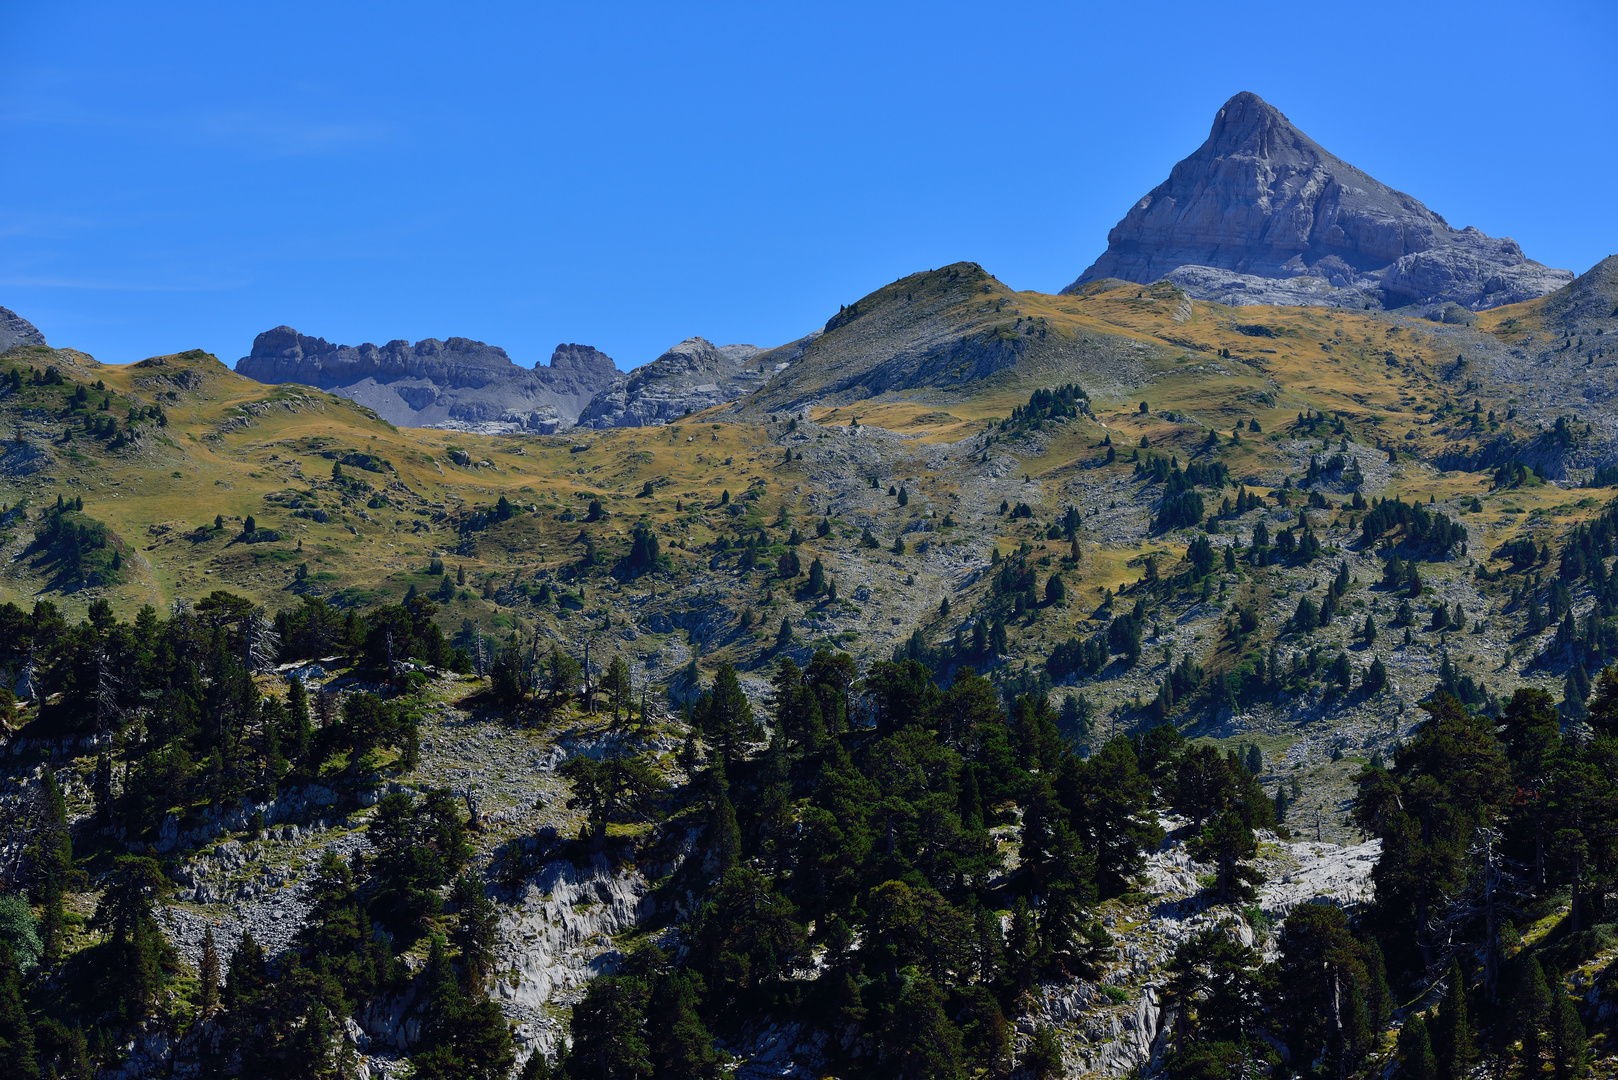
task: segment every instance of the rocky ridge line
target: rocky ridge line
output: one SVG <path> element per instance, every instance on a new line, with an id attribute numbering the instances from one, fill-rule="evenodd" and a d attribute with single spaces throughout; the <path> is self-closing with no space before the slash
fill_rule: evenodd
<path id="1" fill-rule="evenodd" d="M 572 421 L 591 398 L 619 375 L 612 359 L 589 345 L 558 344 L 547 367 L 525 368 L 514 363 L 502 348 L 460 337 L 351 346 L 334 344 L 281 325 L 256 337 L 250 355 L 237 361 L 236 372 L 266 384 L 302 383 L 345 397 L 369 408 L 397 426 L 438 427 L 494 433 L 523 429 L 548 434 Z"/>

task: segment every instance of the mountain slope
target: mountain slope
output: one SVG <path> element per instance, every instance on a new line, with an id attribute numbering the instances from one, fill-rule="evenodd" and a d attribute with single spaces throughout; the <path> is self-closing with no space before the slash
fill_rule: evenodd
<path id="1" fill-rule="evenodd" d="M 389 752 L 377 773 L 332 758 L 319 784 L 285 784 L 228 807 L 185 789 L 147 815 L 161 824 L 124 835 L 83 824 L 86 852 L 155 843 L 179 892 L 159 906 L 187 967 L 174 988 L 187 1009 L 205 926 L 226 950 L 244 928 L 276 954 L 311 916 L 311 861 L 326 847 L 374 853 L 363 827 L 383 790 L 450 787 L 468 808 L 482 801 L 471 867 L 499 916 L 489 990 L 527 1049 L 554 1050 L 591 976 L 685 918 L 678 890 L 710 888 L 702 830 L 710 799 L 677 752 L 691 733 L 676 718 L 693 663 L 705 688 L 729 664 L 760 717 L 774 721 L 782 660 L 808 670 L 817 649 L 844 651 L 859 676 L 898 654 L 944 680 L 966 665 L 986 674 L 985 703 L 998 710 L 1021 693 L 1068 712 L 1060 732 L 1091 747 L 1169 719 L 1202 745 L 1262 748 L 1264 798 L 1286 789 L 1292 824 L 1321 843 L 1266 842 L 1257 860 L 1272 878 L 1250 908 L 1213 897 L 1187 821 L 1164 814 L 1173 837 L 1147 861 L 1138 887 L 1088 909 L 1119 941 L 1097 978 L 1047 969 L 1010 1003 L 1014 1030 L 1050 1026 L 1073 1071 L 1114 1077 L 1149 1061 L 1168 1020 L 1160 996 L 1167 959 L 1188 934 L 1226 920 L 1251 937 L 1317 891 L 1356 904 L 1372 857 L 1343 813 L 1358 766 L 1407 742 L 1440 678 L 1499 699 L 1526 685 L 1561 695 L 1571 676 L 1564 623 L 1598 656 L 1616 640 L 1599 588 L 1565 575 L 1555 555 L 1607 496 L 1466 466 L 1487 440 L 1538 447 L 1555 416 L 1501 376 L 1508 364 L 1600 350 L 1611 266 L 1552 297 L 1453 324 L 1376 312 L 1193 302 L 1175 285 L 1098 283 L 1064 297 L 1015 292 L 963 263 L 880 288 L 794 348 L 738 361 L 790 366 L 748 398 L 659 426 L 497 436 L 394 427 L 350 400 L 294 384 L 267 388 L 196 352 L 116 368 L 71 351 L 25 344 L 0 355 L 0 432 L 23 431 L 0 454 L 0 530 L 8 554 L 0 601 L 53 604 L 74 624 L 105 599 L 122 618 L 226 590 L 280 612 L 317 596 L 359 616 L 414 593 L 453 643 L 494 656 L 586 655 L 597 674 L 618 657 L 653 715 L 636 726 L 537 696 L 500 704 L 489 678 L 416 671 L 396 700 L 423 715 L 414 772 Z M 563 760 L 642 753 L 676 785 L 662 821 L 613 820 L 609 856 L 579 855 Z M 61 771 L 75 816 L 91 813 L 95 746 L 54 741 L 39 702 L 26 702 L 4 747 L 9 792 L 37 790 L 38 765 Z M 41 539 L 59 494 L 106 528 L 124 566 L 119 580 L 71 579 Z M 724 1031 L 744 1068 L 843 1075 L 834 1044 L 798 1029 Z M 338 1034 L 374 1075 L 421 1051 L 417 1016 L 402 1000 L 365 1010 Z M 1412 552 L 1398 528 L 1369 540 L 1358 499 L 1399 498 L 1456 524 L 1459 545 Z M 1008 794 L 987 841 L 983 905 L 1004 921 L 1026 851 Z M 380 685 L 371 673 L 296 656 L 311 685 L 349 694 Z M 728 779 L 752 846 L 759 770 L 771 760 L 744 752 Z M 129 737 L 112 747 L 114 774 L 140 777 L 156 743 Z M 1076 381 L 1091 394 L 1087 408 L 1051 410 L 1033 392 Z M 988 356 L 981 379 L 954 379 L 939 357 Z M 1388 550 L 1408 554 L 1420 578 L 1385 584 Z M 1164 518 L 1175 488 L 1197 496 L 1197 518 Z M 1582 470 L 1577 450 L 1542 448 L 1548 466 Z M 135 1055 L 190 1052 L 181 1040 L 147 1040 Z M 410 970 L 425 967 L 427 938 L 407 947 Z M 281 695 L 287 680 L 266 671 L 263 692 Z M 1076 642 L 1103 655 L 1075 668 Z M 649 562 L 642 526 L 661 543 Z"/>
<path id="2" fill-rule="evenodd" d="M 1134 346 L 1117 326 L 1108 328 L 1084 314 L 1078 301 L 1014 292 L 974 263 L 958 263 L 902 278 L 867 295 L 830 318 L 822 331 L 759 357 L 764 364 L 788 364 L 764 389 L 739 403 L 739 415 L 753 418 L 812 405 L 836 406 L 893 395 L 911 394 L 941 402 L 1019 386 L 1032 379 L 1078 380 L 1100 389 L 1133 385 L 1144 376 Z"/>
<path id="3" fill-rule="evenodd" d="M 1255 94 L 1239 92 L 1218 111 L 1205 144 L 1173 167 L 1168 179 L 1141 199 L 1109 233 L 1107 249 L 1065 292 L 1110 277 L 1147 284 L 1167 276 L 1199 298 L 1230 302 L 1315 304 L 1351 307 L 1457 303 L 1476 311 L 1542 296 L 1569 282 L 1573 275 L 1527 259 L 1513 240 L 1490 238 L 1473 227 L 1457 230 L 1415 198 L 1388 187 L 1326 151 Z"/>

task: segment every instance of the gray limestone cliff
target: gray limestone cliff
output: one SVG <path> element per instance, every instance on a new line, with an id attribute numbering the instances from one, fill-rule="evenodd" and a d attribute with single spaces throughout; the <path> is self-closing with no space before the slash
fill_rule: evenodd
<path id="1" fill-rule="evenodd" d="M 756 359 L 765 349 L 741 344 L 718 347 L 700 336 L 681 341 L 653 361 L 619 377 L 591 400 L 578 417 L 578 427 L 600 429 L 657 425 L 734 400 L 764 385 L 785 363 L 760 364 Z"/>
<path id="2" fill-rule="evenodd" d="M 620 375 L 612 359 L 589 345 L 558 344 L 547 367 L 525 368 L 514 364 L 503 349 L 465 338 L 425 339 L 412 344 L 402 340 L 356 346 L 337 345 L 283 326 L 257 335 L 250 355 L 237 361 L 236 372 L 263 383 L 299 383 L 323 389 L 366 406 L 394 425 L 493 431 L 523 429 L 551 432 L 573 420 L 588 401 Z"/>
<path id="3" fill-rule="evenodd" d="M 1065 292 L 1108 277 L 1146 284 L 1168 278 L 1197 298 L 1225 303 L 1396 307 L 1454 304 L 1477 310 L 1538 298 L 1567 284 L 1574 276 L 1526 258 L 1514 240 L 1492 238 L 1472 227 L 1457 230 L 1418 200 L 1385 185 L 1326 151 L 1259 96 L 1243 91 L 1220 108 L 1205 144 L 1172 168 L 1169 178 L 1139 201 L 1109 233 L 1107 249 Z"/>
<path id="4" fill-rule="evenodd" d="M 5 307 L 0 307 L 0 353 L 20 345 L 34 345 L 45 346 L 47 342 L 43 335 L 33 324 Z"/>

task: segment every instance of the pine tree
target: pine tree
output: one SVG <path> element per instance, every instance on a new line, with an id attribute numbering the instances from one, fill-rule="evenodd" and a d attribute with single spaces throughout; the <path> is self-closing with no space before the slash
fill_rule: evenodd
<path id="1" fill-rule="evenodd" d="M 307 691 L 301 678 L 289 678 L 287 708 L 292 730 L 292 736 L 288 749 L 293 763 L 301 768 L 309 763 L 313 732 Z"/>
<path id="2" fill-rule="evenodd" d="M 1575 1000 L 1567 996 L 1562 979 L 1558 977 L 1552 982 L 1549 1012 L 1550 1043 L 1555 1080 L 1578 1080 L 1587 1071 L 1586 1035 Z"/>
<path id="3" fill-rule="evenodd" d="M 1047 1025 L 1040 1025 L 1035 1028 L 1030 1045 L 1023 1058 L 1023 1064 L 1035 1080 L 1049 1080 L 1063 1075 L 1063 1062 L 1060 1043 L 1053 1028 Z"/>
<path id="4" fill-rule="evenodd" d="M 198 974 L 199 984 L 199 1013 L 204 1018 L 208 1017 L 218 1008 L 219 1000 L 220 969 L 213 929 L 210 924 L 205 929 L 202 951 Z"/>
<path id="5" fill-rule="evenodd" d="M 713 1038 L 700 1016 L 704 984 L 700 975 L 694 972 L 676 971 L 662 976 L 652 997 L 652 1007 L 648 1020 L 650 1035 L 650 1056 L 655 1076 L 708 1080 L 717 1076 L 720 1057 L 713 1044 Z"/>
<path id="6" fill-rule="evenodd" d="M 32 1028 L 24 1004 L 21 991 L 22 977 L 17 958 L 9 944 L 0 940 L 0 1080 L 36 1080 L 38 1074 Z"/>
<path id="7" fill-rule="evenodd" d="M 573 1043 L 569 1055 L 568 1070 L 569 1076 L 620 1080 L 638 1080 L 653 1075 L 644 1016 L 650 990 L 643 980 L 625 976 L 602 976 L 591 981 L 581 1002 L 574 1007 L 572 1022 Z"/>
<path id="8" fill-rule="evenodd" d="M 619 723 L 622 708 L 630 701 L 633 688 L 630 670 L 628 665 L 621 655 L 614 655 L 603 677 L 602 689 L 611 697 L 614 727 Z"/>
<path id="9" fill-rule="evenodd" d="M 169 885 L 155 859 L 133 856 L 119 856 L 91 924 L 109 932 L 110 961 L 107 972 L 124 1019 L 134 1022 L 145 1017 L 159 990 L 164 970 L 172 961 L 172 951 L 151 913 L 156 900 Z"/>
<path id="10" fill-rule="evenodd" d="M 1511 1011 L 1512 1025 L 1521 1041 L 1521 1063 L 1529 1075 L 1538 1076 L 1543 1048 L 1542 1034 L 1549 1014 L 1551 999 L 1544 972 L 1537 957 L 1531 953 L 1524 953 L 1521 958 L 1516 990 Z"/>
<path id="11" fill-rule="evenodd" d="M 1263 875 L 1244 863 L 1258 855 L 1258 842 L 1252 830 L 1235 810 L 1226 810 L 1214 816 L 1187 848 L 1196 859 L 1215 863 L 1217 879 L 1216 890 L 1221 899 L 1226 901 L 1251 900 L 1254 894 L 1252 886 L 1264 883 Z"/>
<path id="12" fill-rule="evenodd" d="M 721 877 L 731 869 L 739 859 L 741 843 L 736 813 L 728 794 L 728 786 L 723 759 L 716 757 L 705 772 L 704 786 L 708 804 L 707 840 L 718 862 L 718 873 Z"/>
<path id="13" fill-rule="evenodd" d="M 1464 977 L 1458 960 L 1453 960 L 1447 978 L 1446 994 L 1441 1005 L 1434 1032 L 1435 1052 L 1440 1063 L 1440 1074 L 1443 1080 L 1460 1080 L 1477 1058 L 1477 1051 L 1468 1014 Z"/>
<path id="14" fill-rule="evenodd" d="M 711 691 L 705 695 L 701 704 L 702 728 L 710 740 L 719 750 L 727 764 L 739 761 L 745 753 L 746 745 L 757 737 L 757 724 L 750 703 L 741 688 L 735 667 L 728 662 L 722 664 L 716 673 Z M 790 625 L 783 621 L 789 634 Z"/>
<path id="15" fill-rule="evenodd" d="M 1061 605 L 1065 600 L 1066 590 L 1061 577 L 1057 574 L 1052 574 L 1047 581 L 1045 592 L 1046 603 L 1050 605 Z"/>
<path id="16" fill-rule="evenodd" d="M 1032 987 L 1038 976 L 1039 943 L 1034 915 L 1025 898 L 1019 895 L 1013 908 L 1009 937 L 1006 943 L 1006 956 L 1009 974 L 1018 995 Z"/>
<path id="17" fill-rule="evenodd" d="M 43 771 L 42 785 L 47 821 L 35 849 L 40 873 L 38 896 L 41 908 L 40 926 L 41 962 L 48 971 L 63 955 L 65 931 L 64 899 L 73 869 L 72 843 L 66 817 L 66 804 L 53 772 L 48 768 Z"/>
<path id="18" fill-rule="evenodd" d="M 460 954 L 468 990 L 473 993 L 481 992 L 492 968 L 497 940 L 498 912 L 477 880 L 470 874 L 464 874 L 456 880 L 452 895 L 458 918 L 453 940 Z"/>
<path id="19" fill-rule="evenodd" d="M 909 980 L 894 1010 L 885 1035 L 884 1044 L 895 1075 L 908 1080 L 963 1080 L 961 1035 L 959 1029 L 950 1022 L 943 1009 L 949 995 L 930 978 L 923 974 Z"/>
<path id="20" fill-rule="evenodd" d="M 999 978 L 1005 964 L 1005 943 L 999 915 L 977 903 L 973 912 L 972 969 L 977 981 L 984 985 L 993 985 Z"/>
<path id="21" fill-rule="evenodd" d="M 1417 1011 L 1400 1027 L 1400 1047 L 1397 1052 L 1400 1059 L 1400 1080 L 1438 1080 L 1438 1062 L 1432 1053 L 1432 1044 L 1427 1036 L 1427 1023 Z"/>
<path id="22" fill-rule="evenodd" d="M 232 955 L 225 976 L 223 1000 L 226 1009 L 233 1013 L 241 1012 L 255 1006 L 269 982 L 264 952 L 249 931 L 245 931 Z"/>

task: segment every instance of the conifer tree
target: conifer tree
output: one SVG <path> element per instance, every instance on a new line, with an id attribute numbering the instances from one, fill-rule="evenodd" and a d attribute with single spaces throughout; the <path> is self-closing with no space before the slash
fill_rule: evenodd
<path id="1" fill-rule="evenodd" d="M 1554 1080 L 1577 1080 L 1587 1072 L 1586 1035 L 1575 1000 L 1566 993 L 1563 980 L 1558 976 L 1552 981 L 1548 1020 Z"/>
<path id="2" fill-rule="evenodd" d="M 720 751 L 727 764 L 739 761 L 745 753 L 746 745 L 757 737 L 757 724 L 750 703 L 741 688 L 735 667 L 726 661 L 716 672 L 712 688 L 701 703 L 702 728 L 710 740 Z"/>
<path id="3" fill-rule="evenodd" d="M 453 940 L 460 954 L 468 991 L 475 994 L 482 991 L 492 968 L 497 940 L 498 913 L 479 882 L 470 874 L 463 874 L 456 880 L 452 895 L 458 918 Z"/>
<path id="4" fill-rule="evenodd" d="M 633 688 L 630 671 L 627 663 L 622 656 L 615 654 L 604 675 L 602 688 L 610 697 L 612 705 L 614 727 L 619 723 L 622 709 L 629 703 Z"/>
<path id="5" fill-rule="evenodd" d="M 978 983 L 988 986 L 997 982 L 1004 967 L 1005 957 L 1005 941 L 999 916 L 978 903 L 973 912 L 973 925 L 972 970 Z"/>
<path id="6" fill-rule="evenodd" d="M 708 803 L 708 818 L 707 839 L 718 865 L 718 873 L 721 877 L 735 866 L 740 854 L 741 838 L 735 809 L 728 795 L 728 786 L 723 759 L 715 756 L 705 773 L 704 787 Z"/>
<path id="7" fill-rule="evenodd" d="M 1521 1041 L 1520 1062 L 1529 1075 L 1538 1075 L 1544 1045 L 1542 1035 L 1550 1012 L 1551 998 L 1544 972 L 1536 955 L 1529 952 L 1521 955 L 1516 989 L 1512 1003 L 1511 1016 L 1512 1025 Z"/>
<path id="8" fill-rule="evenodd" d="M 1438 1067 L 1430 1042 L 1427 1025 L 1422 1013 L 1412 1013 L 1400 1030 L 1397 1042 L 1397 1054 L 1400 1080 L 1438 1080 Z"/>
<path id="9" fill-rule="evenodd" d="M 34 847 L 39 876 L 37 894 L 41 909 L 39 930 L 41 949 L 40 962 L 49 971 L 63 955 L 65 930 L 64 899 L 73 870 L 72 843 L 66 817 L 66 804 L 52 769 L 43 770 L 42 793 L 45 802 L 46 824 Z"/>
<path id="10" fill-rule="evenodd" d="M 301 678 L 293 677 L 289 679 L 287 707 L 291 729 L 291 737 L 287 749 L 294 764 L 299 767 L 305 767 L 309 762 L 313 734 L 307 690 Z"/>
<path id="11" fill-rule="evenodd" d="M 106 970 L 123 1017 L 132 1022 L 145 1017 L 158 992 L 164 971 L 172 962 L 172 951 L 151 913 L 156 900 L 169 886 L 155 859 L 127 855 L 118 857 L 91 924 L 109 933 L 110 961 Z"/>
<path id="12" fill-rule="evenodd" d="M 809 569 L 808 592 L 810 596 L 819 596 L 825 589 L 825 574 L 824 567 L 820 559 L 816 557 L 811 562 Z"/>
<path id="13" fill-rule="evenodd" d="M 1255 869 L 1244 864 L 1258 854 L 1258 844 L 1255 835 L 1236 810 L 1228 809 L 1222 811 L 1205 825 L 1201 834 L 1187 846 L 1194 858 L 1215 864 L 1216 870 L 1216 891 L 1221 900 L 1230 902 L 1251 900 L 1255 894 L 1252 886 L 1263 884 L 1264 876 Z"/>
<path id="14" fill-rule="evenodd" d="M 1477 1058 L 1477 1051 L 1468 1013 L 1465 980 L 1458 960 L 1452 960 L 1447 979 L 1446 991 L 1437 1019 L 1434 1042 L 1442 1080 L 1460 1080 Z"/>
<path id="15" fill-rule="evenodd" d="M 650 990 L 642 979 L 625 976 L 602 976 L 591 981 L 581 1002 L 574 1007 L 572 1026 L 573 1043 L 568 1056 L 567 1076 L 578 1079 L 635 1080 L 652 1076 L 652 1066 L 646 1032 L 645 1012 Z"/>
<path id="16" fill-rule="evenodd" d="M 720 1056 L 713 1044 L 713 1037 L 700 1016 L 704 984 L 700 974 L 688 971 L 671 971 L 661 977 L 651 998 L 651 1008 L 648 1018 L 650 1058 L 655 1076 L 710 1080 L 719 1075 Z"/>
<path id="17" fill-rule="evenodd" d="M 38 1073 L 32 1027 L 25 1009 L 21 990 L 22 978 L 17 958 L 9 944 L 0 940 L 0 1080 L 36 1080 Z"/>
<path id="18" fill-rule="evenodd" d="M 415 1075 L 420 1080 L 507 1080 L 515 1058 L 509 1028 L 497 1006 L 478 990 L 464 991 L 456 980 L 442 935 L 434 934 L 431 941 L 425 979 L 429 995 L 428 1013 L 423 1029 L 424 1052 L 414 1055 Z"/>
<path id="19" fill-rule="evenodd" d="M 264 952 L 249 931 L 245 931 L 232 955 L 226 971 L 223 999 L 225 1007 L 233 1013 L 241 1012 L 255 1005 L 269 982 Z"/>
<path id="20" fill-rule="evenodd" d="M 219 1005 L 220 967 L 212 925 L 205 927 L 201 958 L 198 971 L 199 987 L 199 1013 L 204 1018 L 210 1017 Z"/>
<path id="21" fill-rule="evenodd" d="M 1045 597 L 1047 605 L 1060 605 L 1065 601 L 1066 589 L 1059 574 L 1052 574 L 1047 581 L 1045 592 Z"/>
<path id="22" fill-rule="evenodd" d="M 1019 896 L 1014 904 L 1009 936 L 1006 945 L 1006 956 L 1009 976 L 1016 994 L 1020 995 L 1033 986 L 1038 976 L 1039 943 L 1034 915 L 1025 897 Z"/>
<path id="23" fill-rule="evenodd" d="M 963 1080 L 961 1034 L 944 1013 L 947 995 L 932 978 L 920 973 L 908 980 L 885 1031 L 882 1043 L 883 1056 L 891 1063 L 893 1074 L 906 1080 Z"/>

